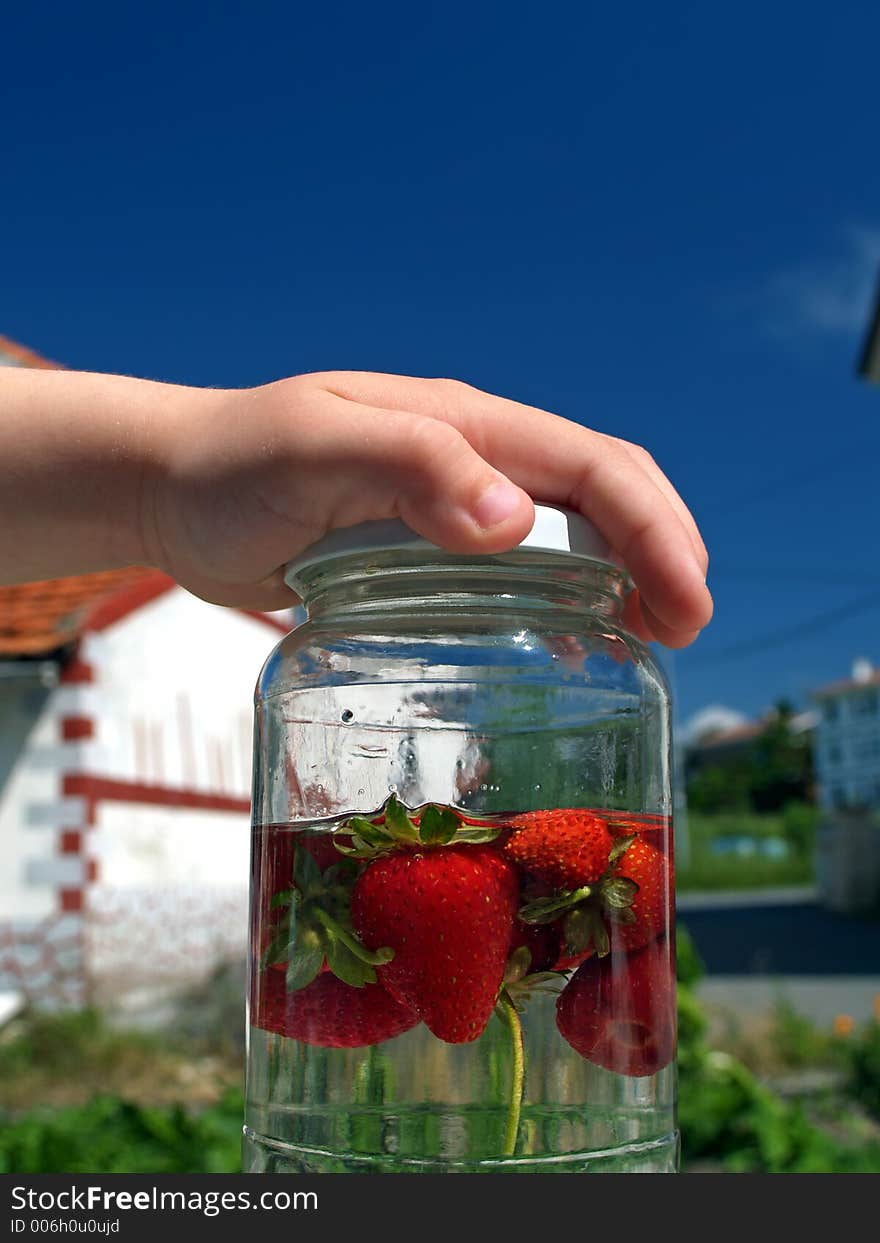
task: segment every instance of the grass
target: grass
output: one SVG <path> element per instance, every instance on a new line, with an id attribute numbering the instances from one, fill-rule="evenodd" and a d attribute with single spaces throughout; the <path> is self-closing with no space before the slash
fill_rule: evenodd
<path id="1" fill-rule="evenodd" d="M 676 882 L 679 891 L 698 890 L 730 890 L 779 886 L 809 885 L 815 880 L 812 843 L 809 834 L 804 834 L 802 819 L 795 820 L 794 814 L 769 814 L 731 813 L 708 815 L 689 813 L 688 820 L 690 855 L 687 866 L 677 865 Z M 757 839 L 779 837 L 790 843 L 790 851 L 787 857 L 780 859 L 752 856 L 720 855 L 713 852 L 712 844 L 715 839 L 729 836 L 745 836 Z"/>

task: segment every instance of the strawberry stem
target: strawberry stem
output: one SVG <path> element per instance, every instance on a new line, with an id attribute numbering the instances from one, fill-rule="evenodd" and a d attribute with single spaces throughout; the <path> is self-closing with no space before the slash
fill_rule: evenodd
<path id="1" fill-rule="evenodd" d="M 384 965 L 394 957 L 393 950 L 387 947 L 382 947 L 374 952 L 370 951 L 358 940 L 344 929 L 337 921 L 324 910 L 317 908 L 314 913 L 316 918 L 331 935 L 335 937 L 353 953 L 355 957 L 365 964 L 373 966 Z"/>
<path id="2" fill-rule="evenodd" d="M 511 1036 L 513 1059 L 511 1092 L 502 1151 L 502 1155 L 506 1157 L 515 1155 L 518 1135 L 524 1088 L 524 1050 L 522 1026 L 518 1012 L 505 988 L 501 993 L 498 1002 L 499 1013 L 507 1025 Z"/>

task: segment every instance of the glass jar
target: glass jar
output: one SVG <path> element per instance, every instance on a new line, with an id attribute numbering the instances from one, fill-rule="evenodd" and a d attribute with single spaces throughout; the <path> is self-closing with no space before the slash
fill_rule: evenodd
<path id="1" fill-rule="evenodd" d="M 244 1169 L 250 1172 L 673 1172 L 677 1163 L 669 694 L 663 675 L 648 649 L 621 626 L 622 606 L 631 584 L 593 528 L 577 514 L 539 505 L 532 535 L 507 555 L 471 557 L 435 549 L 399 523 L 372 523 L 327 537 L 289 568 L 288 580 L 304 601 L 309 619 L 278 644 L 262 671 L 256 694 L 251 960 Z"/>

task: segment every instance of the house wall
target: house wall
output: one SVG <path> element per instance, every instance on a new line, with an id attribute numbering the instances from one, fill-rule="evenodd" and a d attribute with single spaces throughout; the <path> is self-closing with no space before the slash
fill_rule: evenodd
<path id="1" fill-rule="evenodd" d="M 55 906 L 55 886 L 46 883 L 47 864 L 54 861 L 56 839 L 54 826 L 43 810 L 55 798 L 57 786 L 54 772 L 44 762 L 46 748 L 54 742 L 57 726 L 57 708 L 51 688 L 42 684 L 36 670 L 19 677 L 4 677 L 0 685 L 0 911 L 4 920 L 40 919 L 51 913 Z"/>
<path id="2" fill-rule="evenodd" d="M 249 862 L 249 816 L 242 814 L 177 809 L 118 802 L 100 803 L 91 835 L 91 851 L 97 862 L 97 881 L 89 887 L 86 902 L 85 947 L 94 998 L 98 1003 L 159 989 L 168 990 L 207 978 L 222 962 L 244 961 L 246 953 Z"/>
<path id="3" fill-rule="evenodd" d="M 172 589 L 102 632 L 86 634 L 81 650 L 83 660 L 101 673 L 94 686 L 83 690 L 83 714 L 91 714 L 97 728 L 93 737 L 82 744 L 79 770 L 115 778 L 180 789 L 250 797 L 253 691 L 264 660 L 282 635 L 257 619 L 206 603 L 179 589 Z"/>
<path id="4" fill-rule="evenodd" d="M 77 659 L 54 689 L 41 688 L 39 679 L 6 678 L 0 686 L 0 990 L 23 991 L 32 1002 L 76 1004 L 150 986 L 205 978 L 222 959 L 242 957 L 246 940 L 253 689 L 263 662 L 282 634 L 259 619 L 204 603 L 178 588 L 174 588 L 102 629 L 82 636 Z M 224 806 L 226 810 L 203 810 L 198 800 Z"/>
<path id="5" fill-rule="evenodd" d="M 826 810 L 855 806 L 880 807 L 880 687 L 871 686 L 823 697 L 821 717 L 815 733 L 814 751 L 819 803 Z"/>
<path id="6" fill-rule="evenodd" d="M 64 701 L 62 689 L 42 680 L 51 667 L 34 664 L 8 669 L 0 684 L 0 990 L 24 994 L 28 1000 L 45 1004 L 79 1005 L 85 997 L 82 913 L 76 910 L 63 910 L 60 893 L 82 889 L 87 864 L 79 849 L 69 851 L 72 840 L 65 825 L 81 823 L 82 809 L 75 800 L 66 802 L 58 798 L 58 774 L 50 758 L 58 737 Z"/>

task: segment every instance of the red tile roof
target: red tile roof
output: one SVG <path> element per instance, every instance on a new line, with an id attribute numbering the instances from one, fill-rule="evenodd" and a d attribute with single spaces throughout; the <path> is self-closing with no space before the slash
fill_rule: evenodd
<path id="1" fill-rule="evenodd" d="M 5 355 L 15 360 L 16 363 L 24 367 L 50 369 L 63 369 L 62 365 L 46 359 L 30 349 L 15 342 L 9 338 L 0 334 L 0 355 Z"/>
<path id="2" fill-rule="evenodd" d="M 127 588 L 151 586 L 160 579 L 164 587 L 171 585 L 171 580 L 153 570 L 133 567 L 124 569 L 51 580 L 0 587 L 0 656 L 33 656 L 47 654 L 72 642 L 82 630 L 92 611 L 100 604 Z"/>
<path id="3" fill-rule="evenodd" d="M 768 720 L 763 720 L 758 722 L 750 722 L 727 729 L 712 732 L 702 736 L 692 745 L 692 749 L 705 750 L 733 745 L 759 736 L 765 732 L 768 726 Z"/>
<path id="4" fill-rule="evenodd" d="M 814 698 L 820 698 L 852 692 L 871 687 L 880 685 L 880 670 L 877 670 L 864 679 L 856 679 L 852 678 L 840 680 L 826 685 L 811 692 Z"/>

